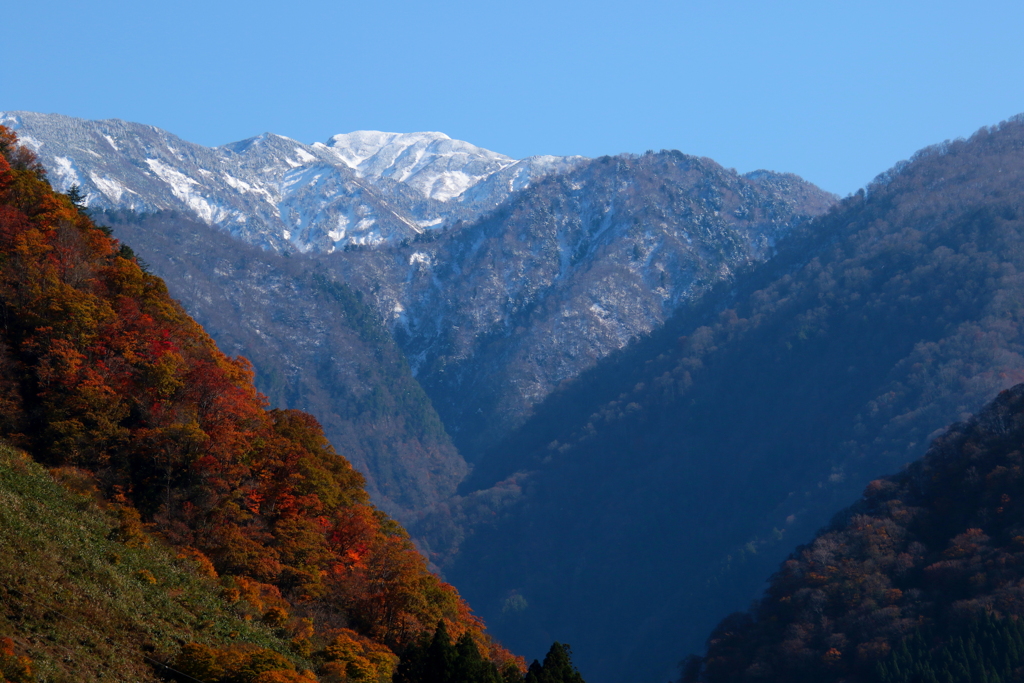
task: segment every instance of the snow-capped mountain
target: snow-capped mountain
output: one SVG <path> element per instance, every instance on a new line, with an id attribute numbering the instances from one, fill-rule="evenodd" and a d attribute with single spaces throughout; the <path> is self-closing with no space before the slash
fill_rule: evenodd
<path id="1" fill-rule="evenodd" d="M 333 136 L 328 144 L 316 143 L 312 146 L 324 153 L 333 154 L 361 177 L 376 184 L 386 181 L 399 182 L 415 189 L 428 198 L 443 202 L 456 200 L 465 205 L 476 204 L 480 191 L 467 195 L 468 190 L 482 184 L 499 187 L 508 192 L 524 188 L 532 178 L 571 167 L 562 157 L 548 156 L 531 157 L 520 161 L 435 132 L 401 134 L 372 131 L 358 131 Z"/>
<path id="2" fill-rule="evenodd" d="M 583 158 L 542 156 L 516 160 L 434 132 L 404 134 L 367 131 L 336 135 L 326 143 L 306 144 L 271 133 L 214 148 L 193 144 L 155 127 L 118 120 L 90 121 L 54 114 L 0 112 L 0 123 L 14 129 L 24 143 L 36 151 L 57 189 L 64 191 L 77 184 L 91 209 L 179 210 L 252 243 L 278 251 L 329 252 L 348 246 L 401 242 L 420 233 L 479 216 L 501 203 L 508 195 L 544 175 L 574 167 Z"/>

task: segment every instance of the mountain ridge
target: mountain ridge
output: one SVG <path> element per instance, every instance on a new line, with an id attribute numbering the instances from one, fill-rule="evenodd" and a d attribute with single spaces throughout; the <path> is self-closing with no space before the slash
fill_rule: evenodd
<path id="1" fill-rule="evenodd" d="M 525 633 L 562 632 L 578 643 L 578 659 L 611 680 L 643 668 L 645 681 L 666 676 L 671 662 L 655 671 L 655 655 L 686 639 L 695 650 L 716 619 L 748 603 L 786 549 L 808 537 L 871 480 L 921 455 L 931 433 L 983 405 L 999 391 L 1024 379 L 1020 316 L 1024 200 L 1019 190 L 1024 169 L 1024 122 L 1018 119 L 922 152 L 877 183 L 797 228 L 778 245 L 775 256 L 682 311 L 651 337 L 608 358 L 551 394 L 527 422 L 483 458 L 461 491 L 463 503 L 446 511 L 459 529 L 462 518 L 478 521 L 447 572 L 511 644 L 527 649 Z M 514 501 L 488 499 L 507 489 L 520 491 Z M 617 628 L 594 626 L 607 623 L 617 613 Z"/>
<path id="2" fill-rule="evenodd" d="M 100 209 L 126 208 L 137 211 L 180 210 L 255 244 L 272 250 L 331 251 L 353 244 L 377 244 L 408 239 L 426 230 L 478 215 L 537 177 L 573 166 L 580 157 L 536 157 L 517 160 L 435 133 L 399 134 L 361 131 L 386 140 L 353 166 L 359 154 L 345 153 L 346 133 L 332 137 L 330 143 L 305 144 L 271 132 L 212 148 L 190 143 L 156 127 L 119 120 L 91 121 L 55 114 L 0 112 L 0 122 L 19 132 L 49 170 L 58 189 L 80 188 L 87 206 Z"/>
<path id="3" fill-rule="evenodd" d="M 1019 504 L 1021 444 L 1024 433 L 1024 383 L 1003 391 L 967 421 L 952 424 L 932 442 L 926 454 L 902 472 L 870 482 L 857 502 L 836 514 L 831 523 L 784 560 L 761 599 L 748 611 L 725 618 L 710 635 L 706 656 L 690 658 L 683 667 L 684 683 L 766 680 L 867 682 L 872 681 L 956 680 L 966 682 L 1019 680 L 1024 658 L 1001 628 L 1019 625 L 1024 613 L 1021 597 L 1022 518 Z M 971 634 L 965 648 L 956 652 L 958 635 Z M 952 656 L 939 650 L 952 644 Z M 987 633 L 976 633 L 979 623 Z"/>
<path id="4" fill-rule="evenodd" d="M 496 437 L 514 426 L 554 387 L 590 366 L 596 360 L 659 327 L 679 305 L 698 298 L 716 282 L 731 280 L 733 271 L 769 257 L 777 239 L 809 217 L 826 209 L 834 198 L 793 175 L 761 172 L 750 180 L 709 160 L 671 152 L 592 159 L 565 173 L 546 176 L 474 223 L 460 224 L 443 233 L 424 235 L 412 242 L 338 254 L 336 268 L 346 281 L 365 291 L 374 291 L 378 306 L 465 457 L 473 462 Z"/>

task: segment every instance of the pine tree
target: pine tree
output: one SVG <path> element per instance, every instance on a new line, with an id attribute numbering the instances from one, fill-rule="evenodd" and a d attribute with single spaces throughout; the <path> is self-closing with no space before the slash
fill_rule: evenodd
<path id="1" fill-rule="evenodd" d="M 571 661 L 571 648 L 555 641 L 545 657 L 543 664 L 539 664 L 536 660 L 530 666 L 524 683 L 584 683 L 582 677 Z"/>
<path id="2" fill-rule="evenodd" d="M 77 184 L 73 184 L 67 193 L 67 197 L 75 208 L 79 210 L 83 210 L 86 208 L 85 201 L 86 197 L 81 193 L 80 188 Z"/>

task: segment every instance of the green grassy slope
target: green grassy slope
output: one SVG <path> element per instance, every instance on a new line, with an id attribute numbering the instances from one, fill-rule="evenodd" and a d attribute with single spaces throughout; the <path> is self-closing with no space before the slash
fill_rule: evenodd
<path id="1" fill-rule="evenodd" d="M 165 672 L 160 663 L 173 663 L 183 643 L 196 642 L 223 647 L 229 644 L 254 646 L 289 653 L 288 642 L 276 636 L 271 628 L 251 619 L 252 605 L 243 600 L 228 603 L 231 592 L 225 590 L 198 565 L 140 530 L 129 519 L 122 519 L 116 507 L 102 504 L 88 490 L 88 478 L 71 470 L 56 471 L 64 486 L 26 455 L 0 443 L 0 637 L 11 637 L 18 655 L 30 657 L 37 681 L 153 681 Z M 289 655 L 301 669 L 306 663 L 294 655 Z"/>

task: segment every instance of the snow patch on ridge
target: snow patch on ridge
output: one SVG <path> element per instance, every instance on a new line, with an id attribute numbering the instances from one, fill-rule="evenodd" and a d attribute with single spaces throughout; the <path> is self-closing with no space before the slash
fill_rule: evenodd
<path id="1" fill-rule="evenodd" d="M 170 186 L 173 195 L 188 206 L 203 220 L 209 223 L 215 224 L 227 218 L 230 214 L 222 208 L 212 204 L 194 190 L 192 186 L 201 187 L 198 182 L 157 159 L 145 159 L 147 164 L 155 175 Z"/>
<path id="2" fill-rule="evenodd" d="M 427 194 L 438 200 L 444 201 L 463 194 L 468 188 L 475 184 L 479 179 L 473 177 L 462 171 L 451 171 L 442 173 L 431 185 L 431 188 Z"/>
<path id="3" fill-rule="evenodd" d="M 258 195 L 263 197 L 269 202 L 274 203 L 273 195 L 265 187 L 257 187 L 226 172 L 221 174 L 227 184 L 234 189 L 241 193 Z M 204 170 L 200 169 L 200 173 L 205 177 L 212 174 Z"/>
<path id="4" fill-rule="evenodd" d="M 124 194 L 130 192 L 134 194 L 134 192 L 115 180 L 98 176 L 95 172 L 90 172 L 89 177 L 95 187 L 113 202 L 119 202 Z"/>
<path id="5" fill-rule="evenodd" d="M 43 142 L 29 135 L 19 132 L 18 137 L 20 143 L 32 150 L 38 152 L 43 146 Z"/>
<path id="6" fill-rule="evenodd" d="M 327 149 L 353 169 L 357 168 L 361 163 L 378 153 L 381 149 L 402 134 L 377 131 L 355 131 L 351 133 L 334 135 L 327 146 L 317 142 L 317 146 Z"/>
<path id="7" fill-rule="evenodd" d="M 72 160 L 66 157 L 60 156 L 55 157 L 56 166 L 50 169 L 51 173 L 56 177 L 57 181 L 55 185 L 61 188 L 69 188 L 73 185 L 80 184 L 79 175 Z"/>
<path id="8" fill-rule="evenodd" d="M 335 229 L 328 231 L 328 238 L 335 242 L 337 242 L 345 238 L 349 221 L 347 217 L 343 215 L 337 215 L 335 223 Z"/>

